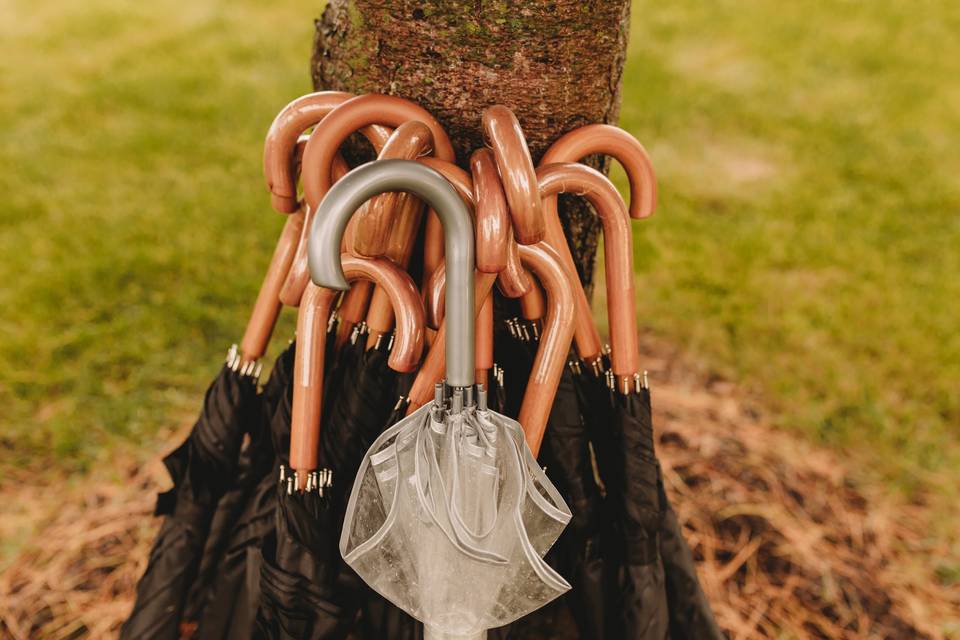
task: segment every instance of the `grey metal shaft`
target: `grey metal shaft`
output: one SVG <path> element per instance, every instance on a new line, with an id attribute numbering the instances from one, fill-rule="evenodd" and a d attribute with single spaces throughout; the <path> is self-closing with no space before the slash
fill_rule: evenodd
<path id="1" fill-rule="evenodd" d="M 340 245 L 349 219 L 362 204 L 373 196 L 392 191 L 404 191 L 416 195 L 436 211 L 444 229 L 446 276 L 445 316 L 446 332 L 446 380 L 450 386 L 468 387 L 474 383 L 475 318 L 474 299 L 474 232 L 469 212 L 455 190 L 438 172 L 415 161 L 403 160 L 378 160 L 358 167 L 336 182 L 320 203 L 314 217 L 308 243 L 309 268 L 313 282 L 322 287 L 344 290 L 349 288 L 340 263 Z"/>

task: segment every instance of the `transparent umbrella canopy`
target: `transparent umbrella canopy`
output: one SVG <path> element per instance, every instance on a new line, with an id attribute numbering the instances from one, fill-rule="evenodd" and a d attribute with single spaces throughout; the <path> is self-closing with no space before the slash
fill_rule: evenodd
<path id="1" fill-rule="evenodd" d="M 314 219 L 309 240 L 309 267 L 317 285 L 339 289 L 348 288 L 338 258 L 341 239 L 351 214 L 368 198 L 389 191 L 408 191 L 426 201 L 439 215 L 444 231 L 448 291 L 446 309 L 446 381 L 437 388 L 436 399 L 386 430 L 373 444 L 361 464 L 348 504 L 339 546 L 345 561 L 375 590 L 425 625 L 425 638 L 483 638 L 489 628 L 500 627 L 536 609 L 570 589 L 566 581 L 541 559 L 571 518 L 570 511 L 531 455 L 519 423 L 487 409 L 485 391 L 474 386 L 474 256 L 473 229 L 468 211 L 454 189 L 436 171 L 412 161 L 386 160 L 362 165 L 332 187 L 321 204 Z"/>

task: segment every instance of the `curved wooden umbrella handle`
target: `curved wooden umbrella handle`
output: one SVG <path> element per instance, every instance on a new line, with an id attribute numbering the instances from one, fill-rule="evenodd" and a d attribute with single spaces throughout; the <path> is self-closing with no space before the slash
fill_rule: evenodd
<path id="1" fill-rule="evenodd" d="M 299 209 L 297 194 L 297 172 L 294 160 L 294 149 L 302 133 L 319 122 L 335 108 L 355 96 L 351 93 L 332 91 L 322 91 L 308 94 L 297 98 L 286 105 L 273 120 L 265 138 L 263 162 L 264 175 L 271 194 L 272 205 L 278 212 L 291 213 Z M 362 133 L 371 140 L 384 139 L 389 135 L 389 130 L 383 127 L 374 126 Z"/>
<path id="2" fill-rule="evenodd" d="M 399 202 L 399 209 L 396 214 L 394 223 L 389 235 L 388 243 L 384 256 L 405 270 L 411 259 L 422 216 L 423 204 L 419 199 L 404 193 Z M 381 334 L 389 333 L 393 325 L 394 315 L 388 297 L 379 287 L 374 289 L 365 320 L 370 331 L 368 345 L 374 344 Z"/>
<path id="3" fill-rule="evenodd" d="M 487 295 L 481 305 L 476 322 L 476 347 L 475 351 L 476 383 L 487 386 L 488 373 L 494 364 L 494 316 L 493 295 Z"/>
<path id="4" fill-rule="evenodd" d="M 612 350 L 612 366 L 615 376 L 632 378 L 639 370 L 639 355 L 634 291 L 633 250 L 630 221 L 625 204 L 613 184 L 602 174 L 586 165 L 575 163 L 560 163 L 541 166 L 537 172 L 541 194 L 546 197 L 560 193 L 573 193 L 584 196 L 595 209 L 601 221 L 603 230 L 608 311 Z M 547 240 L 558 252 L 574 282 L 578 282 L 572 257 L 569 252 L 558 216 L 547 211 Z M 576 325 L 578 342 L 585 333 L 591 342 L 596 332 L 588 302 L 582 288 L 577 286 L 574 294 L 577 300 Z"/>
<path id="5" fill-rule="evenodd" d="M 280 302 L 286 306 L 295 307 L 299 306 L 302 294 L 302 290 L 298 288 L 298 280 L 291 277 L 291 272 L 299 253 L 305 250 L 303 244 L 303 236 L 307 230 L 307 225 L 312 219 L 312 213 L 304 202 L 304 221 L 300 236 L 297 240 L 297 245 L 291 258 L 278 294 Z M 331 180 L 335 182 L 347 174 L 350 169 L 343 157 L 338 152 L 334 157 L 331 170 Z M 350 224 L 345 234 L 345 240 L 343 250 L 351 245 L 356 229 L 354 224 Z M 355 301 L 365 308 L 366 299 Z M 360 287 L 360 291 L 354 297 L 361 295 L 363 291 L 370 288 Z"/>
<path id="6" fill-rule="evenodd" d="M 321 419 L 324 361 L 327 327 L 332 304 L 339 292 L 308 284 L 298 316 L 298 347 L 295 355 L 290 456 L 290 465 L 304 480 L 307 472 L 317 469 Z M 412 371 L 419 363 L 423 346 L 423 308 L 416 286 L 407 274 L 386 259 L 362 259 L 345 254 L 341 256 L 343 272 L 348 281 L 363 280 L 374 282 L 388 293 L 397 315 L 397 335 L 387 363 L 396 371 Z"/>
<path id="7" fill-rule="evenodd" d="M 426 326 L 431 329 L 436 330 L 441 326 L 443 318 L 443 308 L 445 292 L 445 267 L 442 262 L 428 278 L 427 282 L 422 291 L 422 298 L 424 302 L 425 310 L 425 318 Z"/>
<path id="8" fill-rule="evenodd" d="M 513 239 L 511 231 L 511 237 L 507 247 L 507 256 L 505 269 L 498 274 L 497 283 L 502 294 L 506 297 L 513 299 L 520 298 L 530 291 L 533 283 L 521 262 L 518 245 Z"/>
<path id="9" fill-rule="evenodd" d="M 240 348 L 243 362 L 257 361 L 265 353 L 284 302 L 283 286 L 294 258 L 305 221 L 305 213 L 301 208 L 287 219 L 270 262 L 245 330 Z M 294 176 L 299 175 L 300 164 L 308 137 L 300 134 L 293 151 L 293 164 Z M 338 154 L 334 162 L 334 173 L 347 170 L 346 162 Z M 276 161 L 276 149 L 269 156 Z"/>
<path id="10" fill-rule="evenodd" d="M 536 279 L 530 278 L 531 284 L 530 289 L 520 297 L 521 314 L 525 320 L 536 321 L 542 320 L 547 312 L 546 302 L 543 291 Z M 525 245 L 528 246 L 537 246 L 535 245 Z"/>
<path id="11" fill-rule="evenodd" d="M 307 264 L 307 236 L 312 226 L 313 212 L 332 185 L 329 167 L 337 151 L 351 133 L 361 131 L 374 124 L 396 127 L 410 120 L 420 121 L 430 129 L 432 135 L 435 155 L 442 160 L 453 162 L 455 158 L 453 147 L 444 129 L 430 113 L 418 105 L 402 98 L 377 94 L 366 94 L 346 101 L 329 113 L 314 130 L 305 150 L 303 162 L 303 174 L 304 198 L 310 208 L 307 212 L 304 231 L 286 282 L 284 286 L 290 298 L 299 298 L 309 279 L 309 270 Z M 379 146 L 374 144 L 378 154 L 387 141 L 383 140 Z"/>
<path id="12" fill-rule="evenodd" d="M 471 209 L 475 208 L 472 176 L 454 163 L 427 156 L 419 158 L 417 161 L 439 172 L 457 191 L 461 198 Z M 444 253 L 442 225 L 434 212 L 430 211 L 427 218 L 423 254 L 423 283 L 426 284 L 430 276 L 442 262 Z"/>
<path id="13" fill-rule="evenodd" d="M 578 162 L 589 155 L 600 154 L 609 155 L 621 163 L 627 175 L 630 187 L 630 217 L 637 219 L 648 217 L 653 214 L 656 207 L 657 193 L 656 178 L 651 159 L 642 144 L 628 132 L 616 126 L 604 124 L 592 124 L 575 129 L 556 140 L 541 158 L 540 166 L 561 162 Z M 556 210 L 557 201 L 555 196 L 543 204 Z"/>
<path id="14" fill-rule="evenodd" d="M 542 240 L 545 232 L 541 200 L 538 194 L 535 171 L 526 141 L 517 119 L 511 110 L 502 105 L 494 105 L 483 111 L 482 124 L 486 140 L 493 150 L 513 220 L 516 237 L 521 244 L 532 244 Z"/>
<path id="15" fill-rule="evenodd" d="M 414 197 L 404 192 L 380 194 L 365 204 L 352 220 L 357 227 L 352 249 L 358 255 L 372 257 L 385 255 L 388 247 L 396 213 L 403 207 L 403 203 Z M 431 151 L 434 138 L 428 126 L 421 122 L 412 120 L 403 123 L 395 129 L 378 155 L 378 159 L 402 159 L 413 160 Z"/>
<path id="16" fill-rule="evenodd" d="M 240 345 L 241 354 L 245 362 L 258 360 L 265 353 L 282 306 L 278 296 L 291 264 L 301 235 L 304 222 L 304 213 L 300 211 L 289 216 L 285 223 L 257 297 Z"/>
<path id="17" fill-rule="evenodd" d="M 574 299 L 572 291 L 573 286 L 557 252 L 549 244 L 541 243 L 536 245 L 522 246 L 519 251 L 524 264 L 534 272 L 542 283 L 547 293 L 548 306 L 543 330 L 518 417 L 518 421 L 523 427 L 527 443 L 535 457 L 538 453 L 543 437 L 559 381 L 569 352 L 574 330 Z"/>
<path id="18" fill-rule="evenodd" d="M 484 273 L 498 273 L 506 268 L 508 242 L 512 239 L 509 232 L 510 220 L 507 202 L 500 179 L 494 155 L 490 149 L 478 149 L 471 155 L 470 164 L 474 190 L 477 269 Z"/>

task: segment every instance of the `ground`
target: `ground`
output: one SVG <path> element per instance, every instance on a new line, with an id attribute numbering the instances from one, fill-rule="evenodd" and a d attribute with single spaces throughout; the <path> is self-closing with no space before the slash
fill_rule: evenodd
<path id="1" fill-rule="evenodd" d="M 661 199 L 656 217 L 635 225 L 640 317 L 645 333 L 677 350 L 705 380 L 730 380 L 780 432 L 829 450 L 857 490 L 923 514 L 917 554 L 935 570 L 934 587 L 953 590 L 960 578 L 955 501 L 960 473 L 960 393 L 960 277 L 960 157 L 955 152 L 960 132 L 959 5 L 944 2 L 784 3 L 761 0 L 752 3 L 638 2 L 634 8 L 621 123 L 647 145 L 658 171 Z M 0 164 L 0 230 L 0 407 L 0 484 L 6 492 L 33 484 L 35 500 L 60 499 L 60 481 L 79 491 L 91 474 L 115 486 L 125 481 L 117 456 L 150 460 L 194 409 L 228 344 L 237 340 L 282 220 L 270 212 L 259 165 L 261 139 L 275 111 L 309 88 L 308 60 L 315 7 L 292 2 L 135 3 L 95 0 L 78 5 L 10 0 L 0 6 Z M 34 520 L 10 519 L 11 501 L 3 501 L 0 558 L 11 558 L 36 532 Z M 278 339 L 291 334 L 288 315 Z"/>

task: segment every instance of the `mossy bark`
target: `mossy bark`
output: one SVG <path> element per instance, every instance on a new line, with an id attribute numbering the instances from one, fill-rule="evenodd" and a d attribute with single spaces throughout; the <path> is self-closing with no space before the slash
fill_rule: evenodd
<path id="1" fill-rule="evenodd" d="M 522 125 L 535 163 L 556 137 L 587 123 L 616 123 L 619 114 L 621 81 L 628 35 L 630 0 L 330 0 L 317 24 L 311 74 L 316 89 L 388 93 L 416 101 L 436 116 L 450 134 L 462 166 L 472 150 L 482 145 L 481 112 L 496 102 L 512 108 Z M 566 196 L 561 199 L 561 214 L 583 281 L 591 283 L 599 224 L 587 205 Z M 608 164 L 593 158 L 590 163 L 606 171 Z"/>

